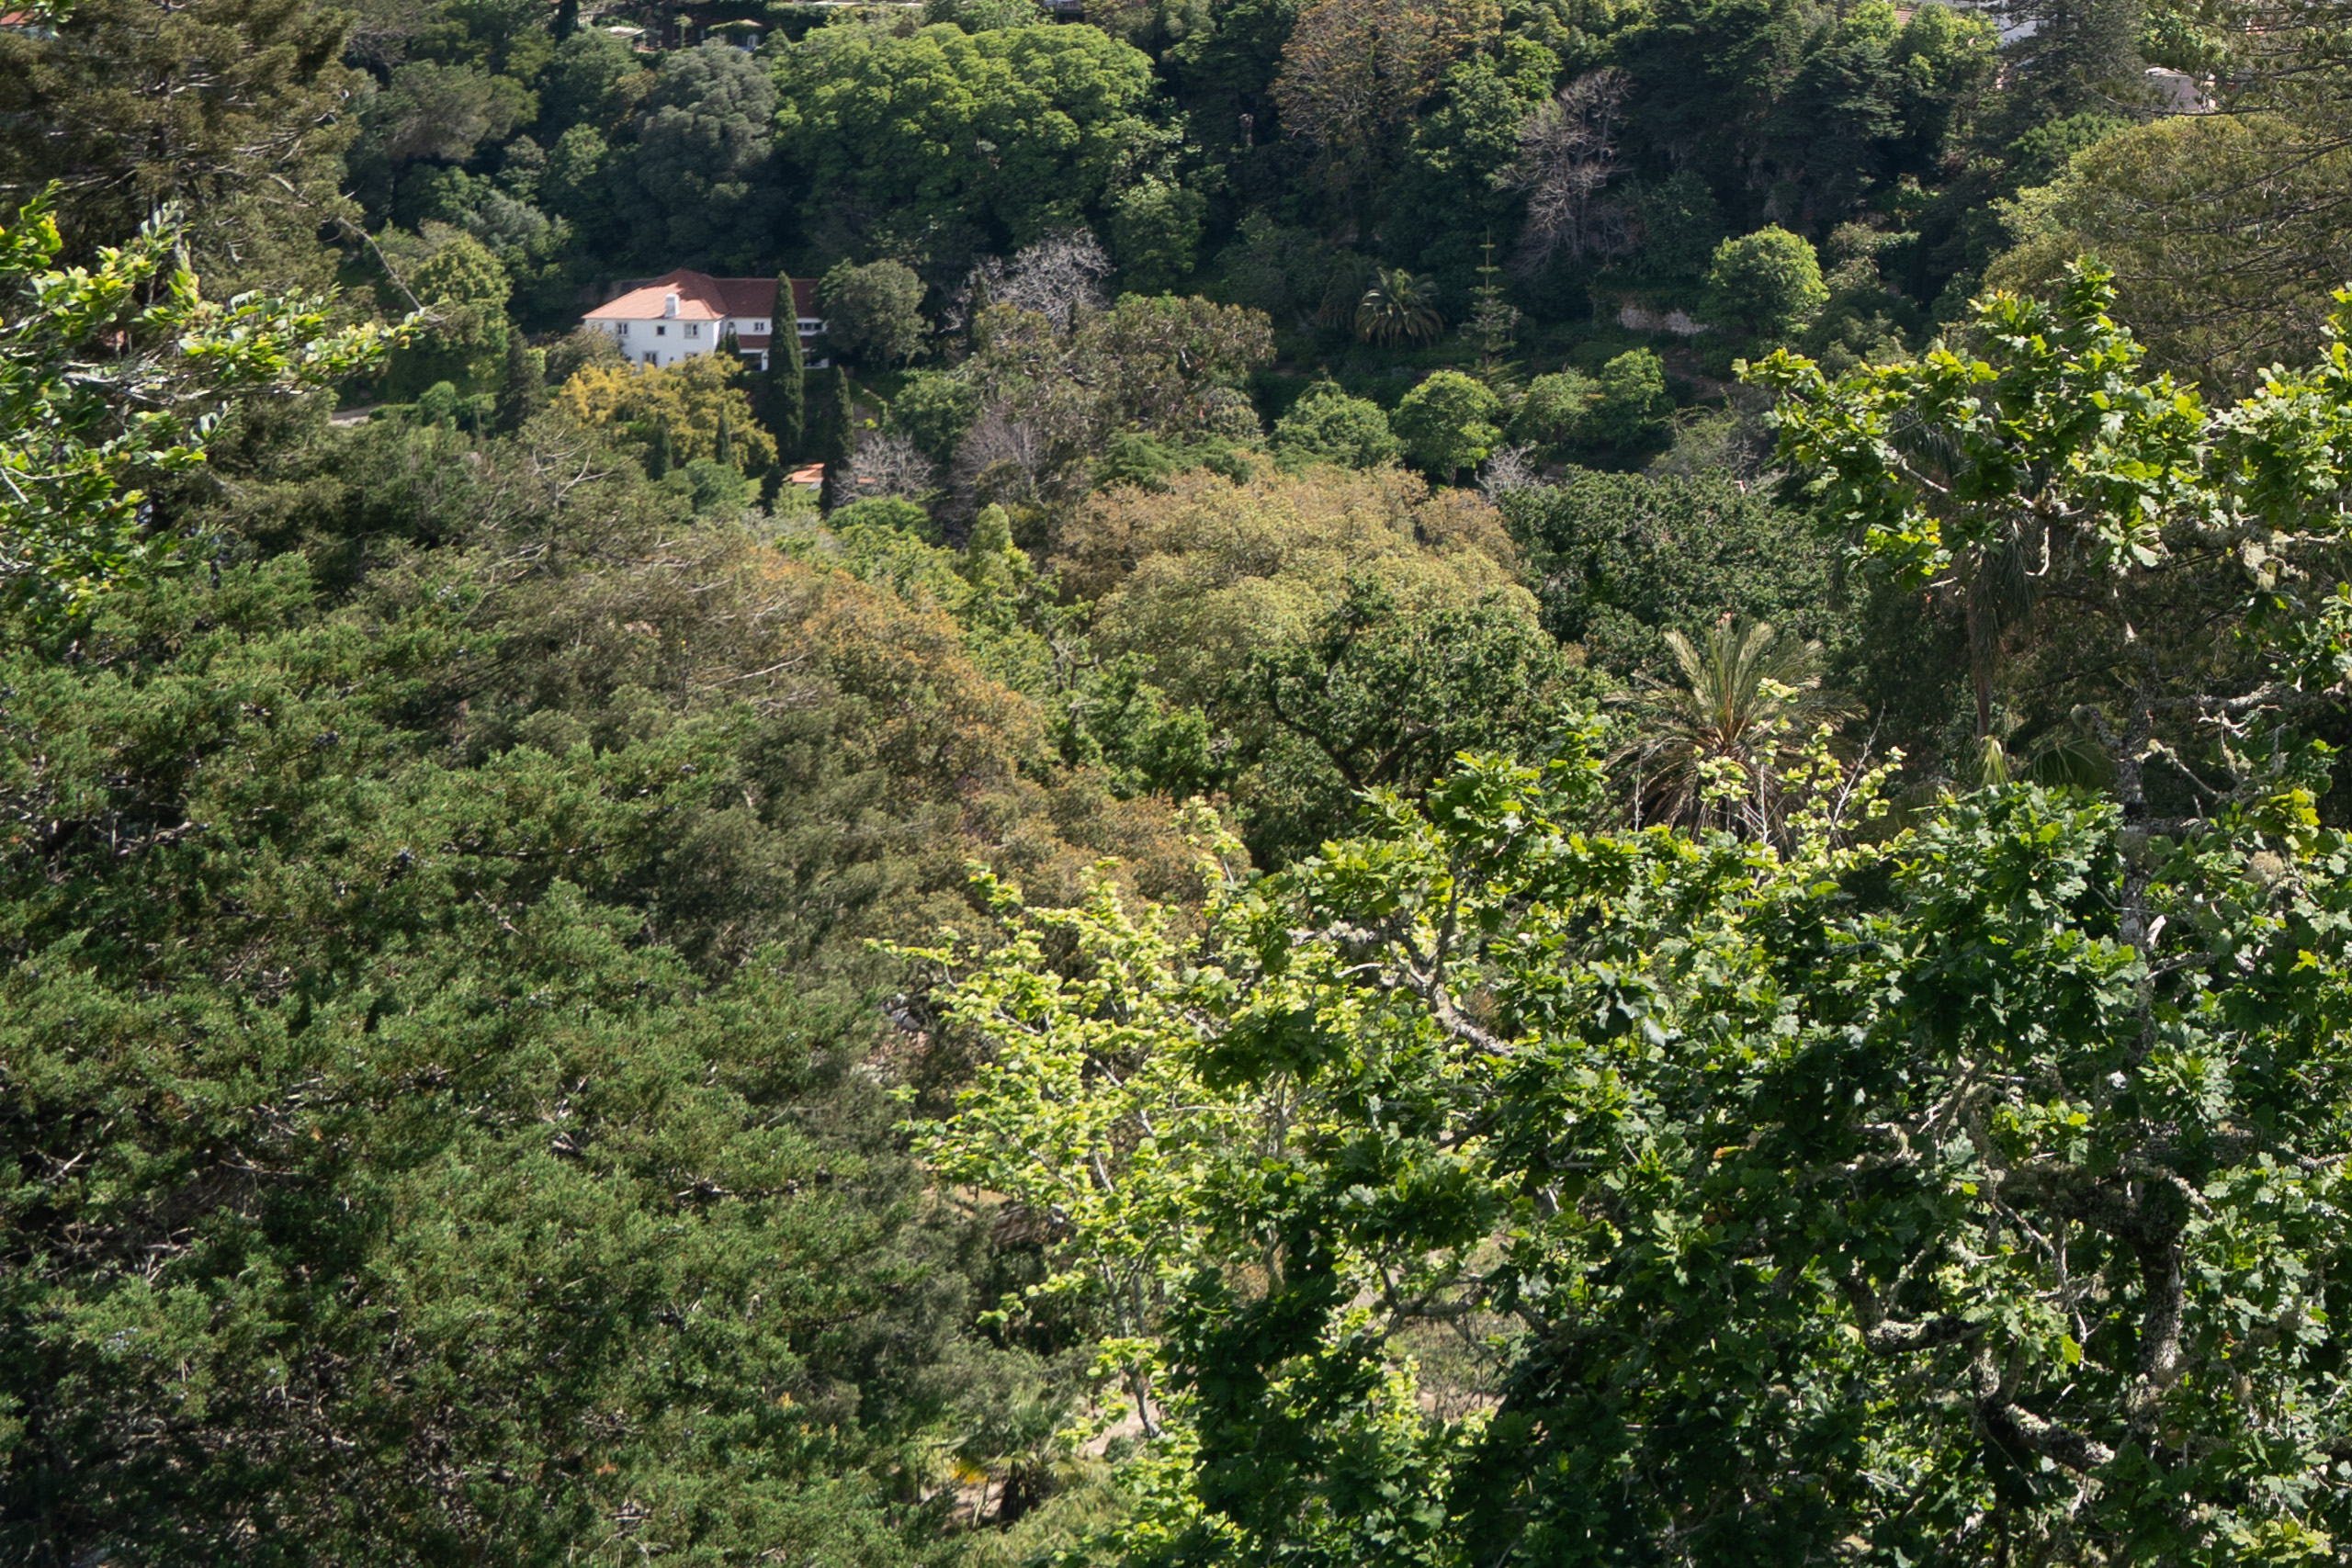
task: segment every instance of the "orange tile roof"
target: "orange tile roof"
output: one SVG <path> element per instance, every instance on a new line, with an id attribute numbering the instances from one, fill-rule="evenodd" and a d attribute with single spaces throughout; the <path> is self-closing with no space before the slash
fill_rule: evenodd
<path id="1" fill-rule="evenodd" d="M 717 278 L 687 269 L 677 269 L 637 288 L 586 313 L 585 320 L 597 321 L 657 319 L 663 317 L 665 297 L 673 292 L 680 297 L 676 319 L 707 321 L 729 318 L 767 318 L 775 301 L 775 278 Z M 792 280 L 797 311 L 803 316 L 814 315 L 815 280 L 797 278 Z"/>

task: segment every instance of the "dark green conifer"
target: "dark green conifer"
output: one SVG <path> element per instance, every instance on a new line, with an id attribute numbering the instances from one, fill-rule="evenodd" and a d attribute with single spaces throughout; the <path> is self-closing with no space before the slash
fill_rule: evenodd
<path id="1" fill-rule="evenodd" d="M 776 444 L 780 461 L 787 461 L 799 455 L 806 424 L 805 359 L 797 329 L 797 309 L 789 276 L 779 275 L 773 309 L 772 332 L 762 412 Z"/>
<path id="2" fill-rule="evenodd" d="M 827 512 L 842 503 L 842 490 L 847 481 L 853 446 L 851 429 L 853 394 L 846 370 L 837 366 L 827 381 L 827 388 L 813 440 L 811 456 L 826 466 L 820 503 Z"/>
<path id="3" fill-rule="evenodd" d="M 494 413 L 495 429 L 503 434 L 514 434 L 547 405 L 547 396 L 542 368 L 518 330 L 510 329 L 507 334 L 501 387 L 497 396 Z"/>

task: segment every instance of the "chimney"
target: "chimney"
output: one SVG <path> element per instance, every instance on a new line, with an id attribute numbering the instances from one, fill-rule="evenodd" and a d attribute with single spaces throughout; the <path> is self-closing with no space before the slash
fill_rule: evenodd
<path id="1" fill-rule="evenodd" d="M 663 314 L 665 318 L 675 318 L 678 312 L 679 296 L 672 291 L 664 296 Z"/>

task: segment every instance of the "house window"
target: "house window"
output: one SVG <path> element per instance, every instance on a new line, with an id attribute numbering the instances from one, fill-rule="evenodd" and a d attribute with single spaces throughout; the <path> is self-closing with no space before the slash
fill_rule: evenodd
<path id="1" fill-rule="evenodd" d="M 658 353 L 654 351 L 647 351 L 643 356 L 644 364 L 658 367 L 659 357 Z"/>
<path id="2" fill-rule="evenodd" d="M 666 336 L 666 325 L 656 324 L 655 329 L 655 333 L 657 336 Z"/>
<path id="3" fill-rule="evenodd" d="M 612 330 L 616 337 L 626 338 L 628 334 L 628 323 L 625 321 L 617 321 L 613 323 Z"/>
<path id="4" fill-rule="evenodd" d="M 768 332 L 768 323 L 763 320 L 753 322 L 751 329 L 752 333 L 755 334 L 764 333 Z"/>
<path id="5" fill-rule="evenodd" d="M 690 338 L 699 338 L 700 323 L 696 322 L 690 322 L 685 325 L 684 335 Z"/>

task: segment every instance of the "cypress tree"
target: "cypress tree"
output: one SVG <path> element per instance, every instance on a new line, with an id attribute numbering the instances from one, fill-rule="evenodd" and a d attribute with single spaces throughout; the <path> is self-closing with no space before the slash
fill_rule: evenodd
<path id="1" fill-rule="evenodd" d="M 780 462 L 787 462 L 799 453 L 806 424 L 805 360 L 797 328 L 797 304 L 788 276 L 778 276 L 774 305 L 763 411 L 767 425 L 777 445 Z"/>
<path id="2" fill-rule="evenodd" d="M 978 319 L 992 303 L 986 276 L 982 270 L 975 269 L 970 278 L 966 321 L 967 346 L 976 354 L 980 346 L 977 326 Z"/>
<path id="3" fill-rule="evenodd" d="M 577 30 L 579 23 L 579 0 L 560 0 L 551 28 L 553 37 L 559 41 L 568 39 Z"/>
<path id="4" fill-rule="evenodd" d="M 649 478 L 656 480 L 666 478 L 673 465 L 673 442 L 667 423 L 656 423 L 653 428 L 645 461 L 645 469 Z"/>
<path id="5" fill-rule="evenodd" d="M 509 328 L 502 379 L 494 409 L 494 426 L 500 433 L 512 434 L 548 404 L 543 371 L 532 355 L 520 331 Z"/>
<path id="6" fill-rule="evenodd" d="M 845 369 L 836 367 L 828 380 L 827 394 L 821 408 L 811 455 L 825 465 L 824 487 L 820 500 L 824 509 L 829 512 L 841 503 L 841 489 L 846 479 L 851 456 L 852 390 Z"/>
<path id="7" fill-rule="evenodd" d="M 723 409 L 719 414 L 715 441 L 714 459 L 720 464 L 731 468 L 736 467 L 736 456 L 729 416 Z"/>

